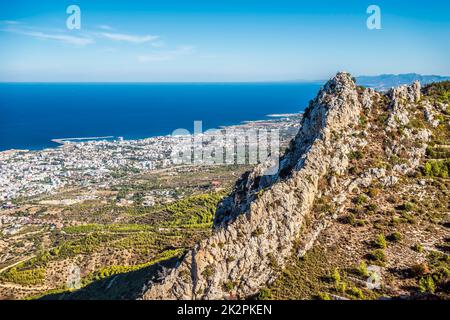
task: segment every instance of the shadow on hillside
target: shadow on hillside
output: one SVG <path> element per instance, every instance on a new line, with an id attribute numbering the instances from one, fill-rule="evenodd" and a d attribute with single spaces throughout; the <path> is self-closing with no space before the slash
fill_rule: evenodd
<path id="1" fill-rule="evenodd" d="M 135 300 L 141 296 L 144 285 L 149 282 L 149 280 L 158 278 L 161 271 L 165 268 L 174 268 L 179 260 L 180 259 L 176 257 L 165 261 L 131 272 L 111 276 L 101 280 L 96 281 L 78 290 L 46 295 L 39 298 L 39 300 Z"/>

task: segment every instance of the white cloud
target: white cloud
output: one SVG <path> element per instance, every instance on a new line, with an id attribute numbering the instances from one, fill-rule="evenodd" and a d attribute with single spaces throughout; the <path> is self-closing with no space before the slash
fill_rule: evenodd
<path id="1" fill-rule="evenodd" d="M 66 35 L 50 34 L 41 32 L 37 32 L 31 31 L 32 32 L 22 31 L 17 31 L 17 33 L 29 36 L 40 39 L 49 40 L 54 40 L 69 44 L 80 46 L 83 46 L 88 45 L 94 43 L 94 40 L 88 38 Z"/>
<path id="2" fill-rule="evenodd" d="M 103 30 L 107 30 L 109 31 L 114 30 L 111 26 L 107 25 L 100 25 L 97 27 Z"/>
<path id="3" fill-rule="evenodd" d="M 126 34 L 116 33 L 110 33 L 105 32 L 101 33 L 102 36 L 111 40 L 117 41 L 121 41 L 139 44 L 154 41 L 160 38 L 159 36 L 149 35 L 145 35 L 143 36 Z"/>
<path id="4" fill-rule="evenodd" d="M 196 50 L 194 46 L 180 46 L 175 49 L 176 50 L 155 52 L 143 55 L 138 56 L 138 61 L 143 63 L 154 62 L 161 62 L 174 60 L 179 57 L 193 54 L 197 51 Z"/>
<path id="5" fill-rule="evenodd" d="M 79 46 L 83 46 L 93 44 L 94 40 L 92 38 L 86 37 L 73 36 L 64 34 L 50 33 L 30 30 L 30 27 L 22 28 L 19 29 L 11 27 L 5 28 L 0 30 L 1 31 L 18 34 L 31 37 L 38 39 L 49 40 L 53 40 L 68 44 Z"/>
<path id="6" fill-rule="evenodd" d="M 84 32 L 78 36 L 69 34 L 63 29 L 60 30 L 52 29 L 41 31 L 37 27 L 24 25 L 11 20 L 0 20 L 0 24 L 5 25 L 0 31 L 9 32 L 44 40 L 52 40 L 77 46 L 84 46 L 94 44 L 97 38 L 105 38 L 114 41 L 121 42 L 125 42 L 137 44 L 149 43 L 151 47 L 155 48 L 153 52 L 139 56 L 138 60 L 142 62 L 165 61 L 173 60 L 180 56 L 193 54 L 196 48 L 192 46 L 179 46 L 172 50 L 166 50 L 162 49 L 167 46 L 164 41 L 160 40 L 160 36 L 154 35 L 141 35 L 111 32 L 105 30 L 114 30 L 110 25 L 98 25 L 97 28 L 106 31 L 102 32 Z M 115 52 L 117 48 L 106 47 L 105 52 Z"/>

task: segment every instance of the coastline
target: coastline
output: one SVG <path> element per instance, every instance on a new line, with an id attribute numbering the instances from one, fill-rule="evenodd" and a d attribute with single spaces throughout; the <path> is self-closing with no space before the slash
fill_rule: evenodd
<path id="1" fill-rule="evenodd" d="M 82 140 L 90 141 L 105 140 L 114 138 L 114 136 L 103 136 L 99 137 L 87 137 L 69 138 L 65 138 L 51 139 L 51 141 L 60 144 L 64 144 L 68 142 L 77 141 L 84 141 Z"/>
<path id="2" fill-rule="evenodd" d="M 140 138 L 124 138 L 124 136 L 112 136 L 84 137 L 58 138 L 51 139 L 49 140 L 57 145 L 50 147 L 49 146 L 37 148 L 17 148 L 2 150 L 0 148 L 0 155 L 4 154 L 23 152 L 37 152 L 46 150 L 59 148 L 69 143 L 85 143 L 103 141 L 145 141 L 151 139 L 158 139 L 167 137 L 171 137 L 171 133 L 166 135 L 157 135 Z M 238 128 L 245 129 L 251 126 L 264 124 L 268 124 L 281 121 L 288 120 L 293 117 L 298 118 L 302 116 L 303 112 L 297 112 L 299 113 L 269 114 L 265 116 L 269 119 L 253 120 L 244 120 L 237 124 L 234 124 L 222 126 L 218 126 L 218 129 L 225 129 Z M 111 140 L 115 138 L 118 139 Z"/>

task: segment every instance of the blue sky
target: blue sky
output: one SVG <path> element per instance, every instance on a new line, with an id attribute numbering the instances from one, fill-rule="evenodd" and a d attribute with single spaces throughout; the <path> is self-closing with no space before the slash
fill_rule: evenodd
<path id="1" fill-rule="evenodd" d="M 65 82 L 104 81 L 128 82 L 155 81 L 159 82 L 172 81 L 273 81 L 297 79 L 311 80 L 326 79 L 339 70 L 346 70 L 356 75 L 415 72 L 425 74 L 450 75 L 450 18 L 450 2 L 438 0 L 419 1 L 377 0 L 315 1 L 191 0 L 131 1 L 71 0 L 67 1 L 53 0 L 19 0 L 0 3 L 0 81 L 61 81 Z M 375 3 L 381 8 L 382 30 L 370 30 L 366 27 L 367 7 Z M 81 8 L 81 30 L 66 29 L 66 8 L 74 3 Z"/>

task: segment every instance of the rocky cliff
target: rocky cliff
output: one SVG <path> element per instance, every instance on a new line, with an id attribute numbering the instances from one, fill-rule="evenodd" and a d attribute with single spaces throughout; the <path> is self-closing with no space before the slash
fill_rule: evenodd
<path id="1" fill-rule="evenodd" d="M 430 138 L 430 131 L 426 129 L 415 130 L 403 129 L 409 122 L 410 110 L 421 98 L 420 83 L 395 89 L 384 95 L 370 89 L 357 87 L 349 73 L 339 73 L 324 86 L 306 110 L 298 133 L 281 159 L 277 175 L 264 176 L 265 167 L 261 165 L 241 178 L 233 191 L 218 207 L 214 224 L 214 232 L 211 237 L 199 243 L 181 259 L 175 268 L 165 269 L 148 281 L 142 295 L 142 299 L 217 299 L 246 298 L 256 293 L 264 286 L 273 282 L 292 255 L 303 256 L 313 245 L 318 236 L 344 209 L 349 193 L 368 186 L 374 181 L 384 186 L 394 186 L 400 177 L 415 169 L 425 154 L 426 144 Z M 348 175 L 349 162 L 370 142 L 367 134 L 373 126 L 365 122 L 381 102 L 387 106 L 387 117 L 383 122 L 383 134 L 394 136 L 391 143 L 382 151 L 390 158 L 406 152 L 408 160 L 387 169 L 367 166 L 355 175 Z M 318 211 L 313 209 L 315 202 L 324 196 L 328 199 L 327 210 Z M 400 127 L 403 133 L 401 137 L 394 137 Z M 428 111 L 430 122 L 433 122 L 432 111 Z M 414 145 L 404 143 L 414 140 Z"/>

